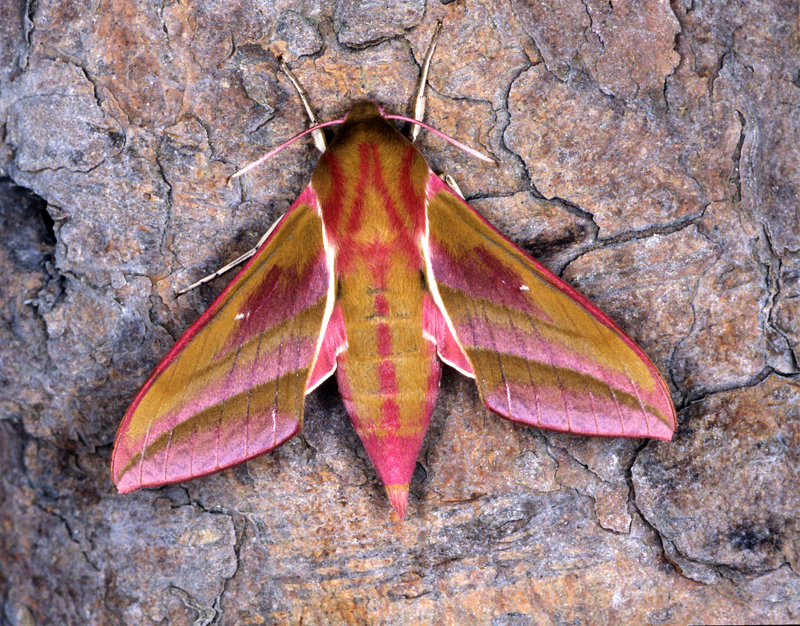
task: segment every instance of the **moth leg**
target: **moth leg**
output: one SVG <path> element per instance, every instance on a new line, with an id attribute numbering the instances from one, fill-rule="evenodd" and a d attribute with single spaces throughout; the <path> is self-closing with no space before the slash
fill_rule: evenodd
<path id="1" fill-rule="evenodd" d="M 414 119 L 421 122 L 423 121 L 426 98 L 424 94 L 431 61 L 442 27 L 442 23 L 438 22 L 430 43 L 423 65 L 421 74 L 420 83 L 414 103 Z M 411 134 L 411 142 L 415 141 L 419 134 L 421 127 L 417 125 L 412 125 Z"/>
<path id="2" fill-rule="evenodd" d="M 252 257 L 266 240 L 280 221 L 280 217 L 262 237 L 254 248 L 246 252 L 230 263 L 190 285 L 178 291 L 176 295 L 181 295 L 190 291 L 201 285 L 206 283 L 223 274 Z M 306 92 L 285 61 L 281 60 L 281 68 L 297 92 L 309 118 L 312 126 L 316 126 L 320 123 L 313 110 Z M 320 152 L 325 152 L 327 146 L 322 130 L 318 129 L 311 132 L 315 145 Z M 249 170 L 255 164 L 251 164 L 230 178 L 234 178 Z M 277 148 L 281 149 L 290 143 L 293 139 Z M 256 164 L 261 162 L 257 160 Z"/>
<path id="3" fill-rule="evenodd" d="M 460 189 L 455 180 L 450 174 L 443 173 L 438 176 L 463 200 L 465 200 L 464 194 Z"/>
<path id="4" fill-rule="evenodd" d="M 178 291 L 176 295 L 181 295 L 190 291 L 201 285 L 206 283 L 234 268 L 253 256 L 267 239 L 284 216 L 280 216 L 261 238 L 258 242 L 255 247 L 249 250 L 234 260 L 210 274 L 204 277 L 192 284 Z"/>
<path id="5" fill-rule="evenodd" d="M 307 93 L 301 84 L 291 71 L 288 65 L 281 58 L 281 68 L 288 78 L 297 92 L 309 118 L 312 127 L 320 124 L 311 106 Z M 327 146 L 323 132 L 318 129 L 311 132 L 315 146 L 321 153 L 325 152 Z"/>

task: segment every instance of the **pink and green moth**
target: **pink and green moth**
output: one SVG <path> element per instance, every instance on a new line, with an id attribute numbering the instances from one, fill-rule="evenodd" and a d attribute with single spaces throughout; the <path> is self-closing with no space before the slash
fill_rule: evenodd
<path id="1" fill-rule="evenodd" d="M 131 404 L 116 434 L 111 475 L 120 493 L 182 481 L 223 470 L 275 449 L 301 430 L 305 396 L 335 372 L 345 406 L 399 518 L 404 518 L 410 481 L 436 399 L 442 362 L 475 379 L 481 399 L 488 410 L 523 425 L 585 435 L 670 439 L 677 423 L 668 388 L 654 365 L 626 334 L 594 305 L 498 232 L 432 171 L 419 151 L 394 127 L 376 104 L 367 101 L 354 104 L 315 168 L 311 180 L 285 215 L 278 220 L 250 261 L 164 357 Z"/>

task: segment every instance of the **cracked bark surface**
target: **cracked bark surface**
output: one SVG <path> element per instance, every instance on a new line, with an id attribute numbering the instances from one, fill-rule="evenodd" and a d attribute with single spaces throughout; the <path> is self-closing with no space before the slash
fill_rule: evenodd
<path id="1" fill-rule="evenodd" d="M 800 621 L 800 458 L 800 224 L 799 181 L 800 35 L 796 2 L 558 2 L 319 2 L 142 4 L 111 0 L 12 2 L 0 6 L 0 268 L 0 624 L 343 624 L 780 623 Z M 504 232 L 596 302 L 642 346 L 666 377 L 679 411 L 679 431 L 671 443 L 592 439 L 535 431 L 484 413 L 473 382 L 448 369 L 418 465 L 405 524 L 398 525 L 331 381 L 308 397 L 302 434 L 275 452 L 210 478 L 118 496 L 107 471 L 114 434 L 127 405 L 160 357 L 231 279 L 228 275 L 179 298 L 176 291 L 249 249 L 300 192 L 317 158 L 310 144 L 286 150 L 235 186 L 224 184 L 232 172 L 305 127 L 304 113 L 276 59 L 285 54 L 323 120 L 338 117 L 358 98 L 372 97 L 393 113 L 406 113 L 435 20 L 445 24 L 431 73 L 427 121 L 453 137 L 496 154 L 500 168 L 484 167 L 433 136 L 422 136 L 421 149 L 434 169 L 452 174 L 472 204 Z"/>

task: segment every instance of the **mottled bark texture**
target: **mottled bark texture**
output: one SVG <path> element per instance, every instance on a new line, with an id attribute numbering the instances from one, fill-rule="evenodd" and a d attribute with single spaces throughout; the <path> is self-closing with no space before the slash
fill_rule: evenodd
<path id="1" fill-rule="evenodd" d="M 134 2 L 119 0 L 7 0 L 0 8 L 0 434 L 0 624 L 25 624 L 538 624 L 795 622 L 800 620 L 800 386 L 797 379 L 800 344 L 800 63 L 796 1 L 506 1 Z M 292 64 L 323 120 L 343 115 L 355 99 L 374 98 L 390 113 L 406 113 L 435 20 L 445 25 L 431 73 L 427 121 L 458 139 L 494 153 L 501 167 L 486 167 L 427 134 L 420 145 L 433 167 L 448 171 L 487 218 L 606 310 L 645 350 L 664 374 L 679 410 L 679 430 L 672 443 L 587 439 L 521 428 L 484 412 L 473 383 L 448 369 L 415 475 L 406 523 L 394 523 L 383 491 L 330 382 L 308 397 L 304 432 L 283 448 L 242 467 L 189 483 L 117 496 L 109 478 L 110 446 L 123 411 L 153 366 L 231 277 L 224 277 L 181 297 L 176 291 L 246 250 L 299 193 L 317 158 L 310 144 L 288 149 L 254 173 L 226 187 L 230 173 L 305 127 L 304 113 L 277 62 L 281 54 Z"/>

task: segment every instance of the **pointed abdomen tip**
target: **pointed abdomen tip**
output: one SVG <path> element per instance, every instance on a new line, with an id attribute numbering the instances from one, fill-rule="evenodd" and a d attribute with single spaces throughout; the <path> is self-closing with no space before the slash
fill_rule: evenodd
<path id="1" fill-rule="evenodd" d="M 404 520 L 407 505 L 408 497 L 409 483 L 402 484 L 386 485 L 386 489 L 389 500 L 400 521 Z"/>

